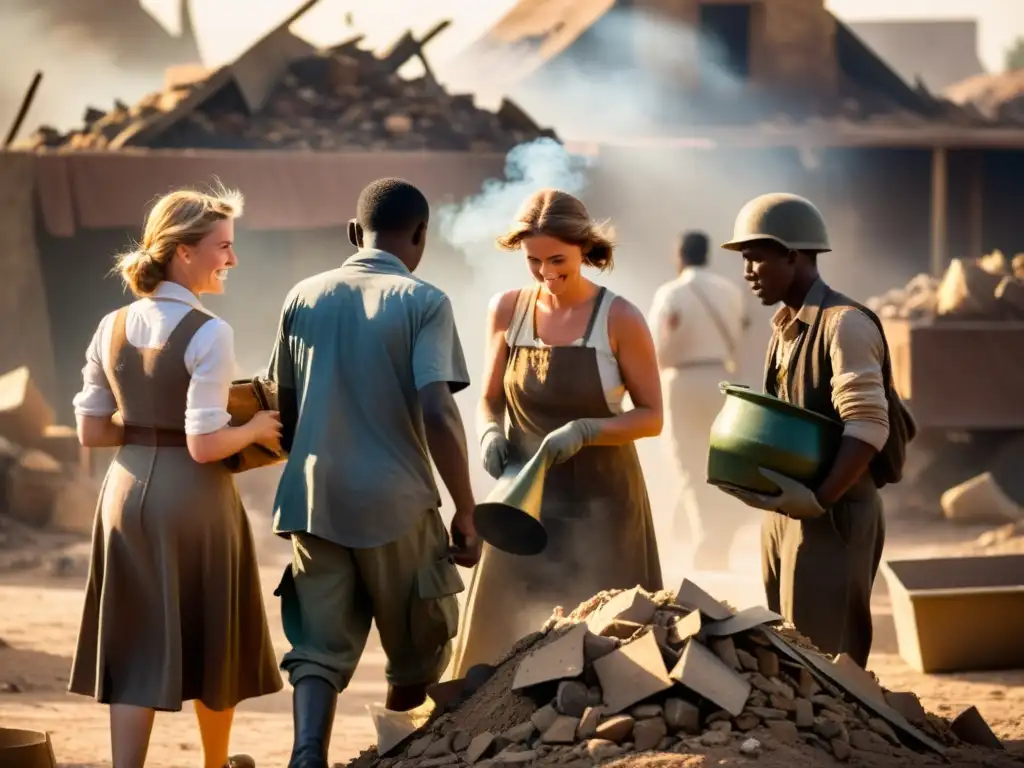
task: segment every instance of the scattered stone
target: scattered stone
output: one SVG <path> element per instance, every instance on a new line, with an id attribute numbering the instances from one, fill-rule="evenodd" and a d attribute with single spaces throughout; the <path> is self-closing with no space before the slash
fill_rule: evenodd
<path id="1" fill-rule="evenodd" d="M 454 736 L 454 732 L 450 732 L 430 744 L 423 753 L 423 757 L 430 758 L 437 757 L 448 754 L 453 753 L 452 745 Z"/>
<path id="2" fill-rule="evenodd" d="M 548 704 L 536 711 L 530 718 L 530 720 L 538 732 L 542 733 L 549 729 L 556 721 L 559 717 L 559 713 L 553 704 Z"/>
<path id="3" fill-rule="evenodd" d="M 591 663 L 605 656 L 619 648 L 620 642 L 618 639 L 595 634 L 589 631 L 584 640 L 584 652 L 587 663 Z"/>
<path id="4" fill-rule="evenodd" d="M 756 672 L 759 668 L 758 659 L 752 654 L 743 649 L 737 648 L 736 653 L 742 668 L 746 671 Z"/>
<path id="5" fill-rule="evenodd" d="M 642 704 L 632 708 L 630 714 L 637 720 L 659 717 L 663 715 L 663 707 L 659 704 Z"/>
<path id="6" fill-rule="evenodd" d="M 787 712 L 794 712 L 796 707 L 796 701 L 787 698 L 780 694 L 771 694 L 769 697 L 770 706 L 775 709 L 778 709 Z M 812 713 L 813 711 L 813 704 L 812 706 Z"/>
<path id="7" fill-rule="evenodd" d="M 532 722 L 528 721 L 506 731 L 502 734 L 502 738 L 513 744 L 518 744 L 526 742 L 536 733 L 536 728 Z"/>
<path id="8" fill-rule="evenodd" d="M 868 719 L 868 725 L 874 732 L 879 734 L 894 746 L 898 747 L 902 746 L 898 737 L 890 725 L 882 719 L 873 717 Z"/>
<path id="9" fill-rule="evenodd" d="M 728 666 L 732 669 L 738 671 L 742 669 L 735 645 L 731 637 L 715 638 L 710 643 L 711 650 Z"/>
<path id="10" fill-rule="evenodd" d="M 735 719 L 736 728 L 741 731 L 746 732 L 756 728 L 760 725 L 761 719 L 756 715 L 749 712 L 744 712 Z"/>
<path id="11" fill-rule="evenodd" d="M 452 740 L 452 751 L 458 753 L 466 752 L 472 740 L 471 734 L 465 731 L 455 731 Z"/>
<path id="12" fill-rule="evenodd" d="M 554 723 L 541 735 L 541 742 L 545 744 L 575 744 L 577 731 L 580 721 L 578 717 L 564 716 L 558 716 Z"/>
<path id="13" fill-rule="evenodd" d="M 849 732 L 850 746 L 854 749 L 881 755 L 889 755 L 893 752 L 890 744 L 879 734 L 871 730 L 857 730 Z"/>
<path id="14" fill-rule="evenodd" d="M 794 700 L 793 704 L 795 715 L 795 723 L 798 728 L 810 728 L 814 726 L 815 722 L 813 705 L 809 700 L 802 698 Z"/>
<path id="15" fill-rule="evenodd" d="M 489 753 L 494 745 L 495 736 L 489 732 L 484 732 L 474 738 L 467 749 L 465 759 L 470 764 L 474 764 Z"/>
<path id="16" fill-rule="evenodd" d="M 761 744 L 757 739 L 749 738 L 744 740 L 740 747 L 741 753 L 745 755 L 755 757 L 760 753 L 761 748 Z"/>
<path id="17" fill-rule="evenodd" d="M 560 714 L 580 718 L 588 705 L 588 688 L 584 683 L 574 680 L 564 680 L 558 685 L 555 707 Z"/>
<path id="18" fill-rule="evenodd" d="M 625 750 L 613 742 L 602 739 L 591 739 L 586 744 L 586 754 L 593 760 L 599 761 L 620 755 Z"/>
<path id="19" fill-rule="evenodd" d="M 411 758 L 422 757 L 435 738 L 433 734 L 427 734 L 412 742 L 407 752 L 407 756 Z"/>
<path id="20" fill-rule="evenodd" d="M 506 750 L 493 757 L 494 762 L 505 764 L 522 764 L 529 763 L 537 759 L 538 753 L 534 750 L 527 750 L 516 752 Z"/>
<path id="21" fill-rule="evenodd" d="M 667 734 L 668 730 L 666 723 L 661 716 L 636 721 L 633 728 L 633 734 L 635 749 L 640 752 L 647 751 L 655 748 Z"/>
<path id="22" fill-rule="evenodd" d="M 634 728 L 635 723 L 634 718 L 627 715 L 615 715 L 597 725 L 596 734 L 597 739 L 611 742 L 616 744 L 620 744 L 626 741 L 632 733 Z"/>
<path id="23" fill-rule="evenodd" d="M 700 730 L 700 716 L 699 709 L 690 702 L 676 698 L 669 698 L 664 701 L 664 716 L 670 731 L 675 732 L 682 731 L 689 734 L 698 734 Z"/>
<path id="24" fill-rule="evenodd" d="M 705 746 L 712 747 L 724 746 L 730 742 L 730 735 L 721 731 L 708 731 L 700 736 L 700 743 Z"/>
<path id="25" fill-rule="evenodd" d="M 778 676 L 780 671 L 779 662 L 779 657 L 772 651 L 768 649 L 759 647 L 755 651 L 760 674 L 769 679 Z"/>
<path id="26" fill-rule="evenodd" d="M 781 744 L 791 744 L 799 741 L 799 733 L 794 723 L 787 720 L 770 720 L 765 722 L 773 737 Z"/>
<path id="27" fill-rule="evenodd" d="M 837 738 L 843 730 L 842 725 L 830 719 L 823 717 L 815 718 L 813 725 L 813 732 L 824 739 L 829 740 Z"/>
<path id="28" fill-rule="evenodd" d="M 709 730 L 719 731 L 725 733 L 731 733 L 732 729 L 732 724 L 728 721 L 718 721 L 709 725 Z"/>
<path id="29" fill-rule="evenodd" d="M 755 707 L 748 708 L 749 712 L 763 720 L 767 721 L 774 720 L 787 720 L 787 713 L 783 710 L 773 708 Z"/>
<path id="30" fill-rule="evenodd" d="M 834 739 L 830 741 L 831 752 L 838 761 L 845 762 L 851 758 L 852 751 L 849 743 L 840 739 Z"/>
<path id="31" fill-rule="evenodd" d="M 588 707 L 585 711 L 579 723 L 577 733 L 577 737 L 580 741 L 592 738 L 596 735 L 598 725 L 603 714 L 603 707 L 598 706 L 594 707 Z"/>

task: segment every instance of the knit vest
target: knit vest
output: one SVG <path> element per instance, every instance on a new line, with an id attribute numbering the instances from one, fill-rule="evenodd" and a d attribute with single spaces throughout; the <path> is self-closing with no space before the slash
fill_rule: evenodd
<path id="1" fill-rule="evenodd" d="M 907 444 L 916 436 L 916 425 L 893 386 L 890 354 L 882 323 L 872 311 L 855 301 L 825 286 L 824 297 L 809 325 L 797 340 L 786 373 L 786 394 L 789 402 L 838 422 L 842 421 L 832 402 L 832 386 L 833 368 L 829 352 L 836 323 L 832 321 L 833 316 L 849 308 L 862 312 L 872 320 L 882 337 L 884 349 L 882 376 L 888 404 L 889 432 L 886 443 L 870 462 L 869 470 L 877 488 L 902 480 Z M 766 361 L 764 391 L 777 397 L 777 354 L 780 338 L 776 329 L 770 342 Z"/>

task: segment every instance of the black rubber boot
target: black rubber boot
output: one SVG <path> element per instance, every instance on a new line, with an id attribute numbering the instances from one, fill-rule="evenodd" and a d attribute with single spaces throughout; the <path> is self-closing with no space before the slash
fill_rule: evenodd
<path id="1" fill-rule="evenodd" d="M 301 679 L 293 688 L 293 718 L 294 738 L 293 749 L 288 768 L 328 768 L 328 752 L 337 700 L 337 692 L 332 684 L 321 678 L 312 676 Z"/>

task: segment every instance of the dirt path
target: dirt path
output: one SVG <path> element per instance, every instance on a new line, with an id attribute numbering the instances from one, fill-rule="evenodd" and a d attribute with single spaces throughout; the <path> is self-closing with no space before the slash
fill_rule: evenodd
<path id="1" fill-rule="evenodd" d="M 0 636 L 9 647 L 0 648 L 0 724 L 51 732 L 58 761 L 63 766 L 95 766 L 110 765 L 106 708 L 64 692 L 75 641 L 82 597 L 82 578 L 59 578 L 29 574 L 0 575 Z M 888 688 L 916 691 L 927 708 L 950 717 L 975 704 L 1000 737 L 1024 743 L 1024 671 L 946 676 L 925 676 L 914 673 L 897 657 L 895 636 L 884 582 L 880 579 L 875 593 L 876 643 L 870 666 Z M 291 742 L 290 689 L 286 686 L 282 692 L 243 704 L 237 716 L 233 742 L 234 751 L 251 753 L 261 766 L 285 766 Z M 382 699 L 384 657 L 374 636 L 352 685 L 340 699 L 331 756 L 334 762 L 345 761 L 376 740 L 364 706 Z M 148 762 L 154 768 L 198 768 L 202 759 L 193 717 L 187 712 L 158 715 Z M 915 524 L 891 525 L 887 557 L 927 556 L 959 549 L 981 531 Z M 735 571 L 729 574 L 687 574 L 712 594 L 742 608 L 762 601 L 756 556 L 734 559 Z M 285 648 L 273 592 L 287 551 L 281 541 L 261 540 L 264 591 L 274 642 L 280 655 Z M 662 554 L 670 584 L 683 577 L 686 564 L 674 560 L 671 552 Z M 749 529 L 735 551 L 756 553 L 756 531 Z"/>

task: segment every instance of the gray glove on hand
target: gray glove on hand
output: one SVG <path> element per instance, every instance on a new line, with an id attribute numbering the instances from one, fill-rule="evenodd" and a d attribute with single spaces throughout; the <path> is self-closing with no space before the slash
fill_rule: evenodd
<path id="1" fill-rule="evenodd" d="M 817 518 L 826 513 L 818 501 L 813 491 L 801 483 L 771 470 L 759 468 L 760 474 L 781 488 L 781 493 L 777 495 L 762 494 L 737 488 L 723 488 L 724 491 L 739 499 L 749 506 L 763 510 L 777 512 L 797 520 Z"/>
<path id="2" fill-rule="evenodd" d="M 561 427 L 551 432 L 545 437 L 541 447 L 551 459 L 553 464 L 565 462 L 571 458 L 595 438 L 599 430 L 599 419 L 579 419 L 568 423 Z"/>
<path id="3" fill-rule="evenodd" d="M 502 476 L 509 458 L 510 450 L 510 444 L 501 426 L 496 423 L 492 423 L 486 428 L 481 436 L 480 445 L 483 466 L 489 475 L 496 479 Z"/>

